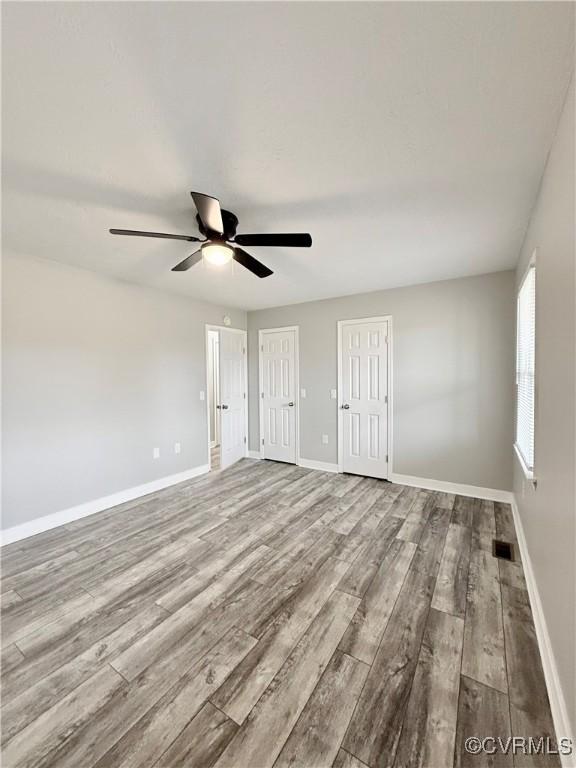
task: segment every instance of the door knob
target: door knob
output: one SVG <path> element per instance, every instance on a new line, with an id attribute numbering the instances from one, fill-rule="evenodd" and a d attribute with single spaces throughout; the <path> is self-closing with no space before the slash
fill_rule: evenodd
<path id="1" fill-rule="evenodd" d="M 294 406 L 294 402 L 289 402 L 288 405 L 289 407 L 293 407 Z"/>
<path id="2" fill-rule="evenodd" d="M 220 407 L 224 410 L 228 409 L 229 407 L 228 405 L 224 405 L 224 404 Z"/>
<path id="3" fill-rule="evenodd" d="M 342 406 L 341 404 L 341 409 L 349 410 L 348 409 L 350 408 L 349 404 L 343 404 Z"/>
<path id="4" fill-rule="evenodd" d="M 221 409 L 221 405 L 216 405 L 216 409 Z"/>

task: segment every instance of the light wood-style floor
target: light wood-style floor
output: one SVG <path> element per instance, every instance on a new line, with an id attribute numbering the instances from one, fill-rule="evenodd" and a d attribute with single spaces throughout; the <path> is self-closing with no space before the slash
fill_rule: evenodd
<path id="1" fill-rule="evenodd" d="M 493 537 L 516 541 L 509 505 L 403 487 L 371 479 L 311 471 L 289 465 L 243 460 L 234 466 L 6 547 L 3 551 L 2 741 L 4 767 L 111 768 L 130 766 L 249 768 L 422 766 L 426 768 L 473 765 L 558 765 L 557 760 L 507 755 L 473 757 L 464 751 L 467 736 L 551 735 L 552 723 L 521 564 L 495 560 L 490 551 Z"/>
<path id="2" fill-rule="evenodd" d="M 212 446 L 210 450 L 211 462 L 210 464 L 213 471 L 216 471 L 220 469 L 220 460 L 221 452 L 220 445 L 215 445 L 217 446 Z"/>

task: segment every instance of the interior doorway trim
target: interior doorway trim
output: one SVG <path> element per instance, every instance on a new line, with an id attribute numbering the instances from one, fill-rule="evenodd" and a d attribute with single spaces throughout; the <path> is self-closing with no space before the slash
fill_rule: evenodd
<path id="1" fill-rule="evenodd" d="M 211 450 L 210 427 L 210 401 L 209 396 L 210 384 L 209 377 L 210 371 L 209 360 L 210 348 L 209 331 L 229 331 L 243 335 L 244 360 L 243 373 L 245 399 L 244 416 L 245 456 L 248 456 L 248 432 L 249 416 L 248 411 L 249 407 L 248 388 L 247 357 L 247 330 L 229 327 L 221 325 L 205 324 L 205 374 L 206 388 L 205 392 L 206 410 L 206 434 L 207 460 L 208 472 L 211 468 Z"/>
<path id="2" fill-rule="evenodd" d="M 264 418 L 262 392 L 263 392 L 263 372 L 262 355 L 263 335 L 268 332 L 278 332 L 295 331 L 295 345 L 294 349 L 295 403 L 296 410 L 295 421 L 295 464 L 300 466 L 300 403 L 299 370 L 299 326 L 284 326 L 273 328 L 259 329 L 258 334 L 258 364 L 259 376 L 258 383 L 259 421 L 258 453 L 261 459 L 265 459 L 265 453 L 263 448 L 264 434 Z"/>
<path id="3" fill-rule="evenodd" d="M 219 414 L 216 413 L 219 397 L 219 360 L 216 364 L 216 356 L 219 355 L 219 332 L 209 329 L 208 334 L 209 353 L 207 359 L 209 388 L 207 392 L 207 396 L 210 419 L 210 445 L 212 449 L 220 443 L 220 423 Z M 212 432 L 212 419 L 214 419 L 214 432 Z M 211 409 L 216 406 L 213 413 Z M 217 344 L 214 339 L 218 339 Z M 218 384 L 215 382 L 218 378 Z"/>
<path id="4" fill-rule="evenodd" d="M 337 364 L 338 368 L 337 379 L 337 414 L 338 472 L 343 473 L 343 413 L 341 409 L 343 388 L 342 351 L 342 329 L 343 325 L 362 324 L 372 322 L 388 322 L 387 363 L 387 390 L 388 394 L 387 425 L 387 434 L 388 454 L 387 477 L 389 481 L 393 474 L 393 352 L 393 315 L 383 315 L 385 316 L 366 317 L 342 320 L 337 321 Z"/>

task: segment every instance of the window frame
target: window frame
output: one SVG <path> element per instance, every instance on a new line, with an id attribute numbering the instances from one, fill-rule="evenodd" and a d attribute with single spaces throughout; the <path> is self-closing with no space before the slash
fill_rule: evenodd
<path id="1" fill-rule="evenodd" d="M 537 367 L 536 338 L 536 283 L 537 279 L 536 262 L 537 251 L 535 249 L 525 270 L 516 292 L 516 328 L 515 351 L 515 423 L 514 450 L 519 463 L 525 477 L 530 480 L 536 485 L 535 469 L 536 465 L 536 430 L 537 394 L 536 371 Z M 533 466 L 529 467 L 517 441 L 519 416 L 518 367 L 518 359 L 520 320 L 520 294 L 531 271 L 533 271 L 534 279 L 534 360 L 533 383 L 533 415 L 532 434 L 533 438 L 532 453 Z"/>

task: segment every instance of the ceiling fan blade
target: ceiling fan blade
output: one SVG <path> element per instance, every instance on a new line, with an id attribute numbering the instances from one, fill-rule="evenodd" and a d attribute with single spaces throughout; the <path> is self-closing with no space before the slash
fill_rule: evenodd
<path id="1" fill-rule="evenodd" d="M 201 242 L 200 238 L 192 236 L 171 234 L 153 232 L 117 229 L 109 229 L 110 234 L 118 235 L 141 236 L 146 237 L 170 239 L 181 240 L 191 242 Z"/>
<path id="2" fill-rule="evenodd" d="M 270 246 L 293 247 L 310 247 L 312 244 L 312 239 L 309 233 L 287 233 L 285 234 L 244 234 L 235 236 L 235 243 L 248 246 Z"/>
<path id="3" fill-rule="evenodd" d="M 179 272 L 180 271 L 186 271 L 199 262 L 202 258 L 202 253 L 201 249 L 199 249 L 174 267 L 173 267 L 171 271 Z"/>
<path id="4" fill-rule="evenodd" d="M 201 193 L 195 192 L 190 192 L 201 220 L 206 229 L 219 234 L 223 234 L 224 230 L 220 204 L 217 199 Z"/>
<path id="5" fill-rule="evenodd" d="M 242 249 L 240 248 L 234 248 L 234 260 L 236 261 L 254 274 L 260 278 L 264 278 L 273 274 L 273 271 Z"/>

